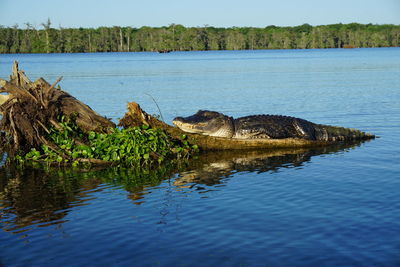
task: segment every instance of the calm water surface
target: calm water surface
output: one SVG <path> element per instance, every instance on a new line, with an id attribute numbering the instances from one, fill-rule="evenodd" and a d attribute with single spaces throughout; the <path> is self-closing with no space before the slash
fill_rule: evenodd
<path id="1" fill-rule="evenodd" d="M 123 116 L 127 101 L 136 101 L 149 113 L 160 113 L 151 98 L 156 100 L 166 121 L 170 122 L 176 116 L 187 116 L 201 109 L 217 110 L 235 117 L 261 113 L 292 115 L 320 123 L 356 128 L 376 134 L 381 138 L 368 142 L 315 150 L 254 151 L 229 153 L 208 153 L 181 165 L 166 165 L 156 170 L 113 168 L 102 170 L 52 170 L 0 168 L 0 266 L 305 266 L 400 266 L 400 48 L 375 49 L 293 50 L 151 53 L 24 55 L 0 55 L 0 78 L 8 78 L 13 60 L 18 59 L 21 67 L 33 79 L 43 76 L 51 83 L 63 75 L 62 87 L 100 113 L 116 121 Z"/>

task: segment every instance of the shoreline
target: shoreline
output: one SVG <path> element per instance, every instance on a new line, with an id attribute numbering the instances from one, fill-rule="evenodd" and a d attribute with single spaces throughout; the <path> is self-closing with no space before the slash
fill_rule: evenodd
<path id="1" fill-rule="evenodd" d="M 386 24 L 361 24 L 357 23 L 321 25 L 315 26 L 308 24 L 290 27 L 280 27 L 272 25 L 263 28 L 251 27 L 240 27 L 220 28 L 208 26 L 200 27 L 187 27 L 177 24 L 161 27 L 142 27 L 138 28 L 128 27 L 68 28 L 52 28 L 50 21 L 40 29 L 30 26 L 21 30 L 18 26 L 0 28 L 0 36 L 4 36 L 0 41 L 0 54 L 11 53 L 57 53 L 108 52 L 151 52 L 188 51 L 229 50 L 289 49 L 346 48 L 387 47 L 400 47 L 400 25 Z"/>
<path id="2" fill-rule="evenodd" d="M 0 55 L 56 55 L 67 54 L 65 55 L 72 54 L 120 54 L 143 53 L 151 53 L 163 55 L 167 55 L 172 53 L 199 52 L 234 52 L 234 51 L 238 52 L 263 51 L 290 50 L 298 51 L 299 50 L 309 51 L 312 50 L 347 50 L 370 49 L 381 49 L 400 48 L 400 44 L 399 46 L 377 47 L 361 47 L 343 48 L 345 47 L 339 48 L 291 48 L 293 49 L 285 48 L 261 49 L 251 49 L 229 50 L 181 50 L 171 51 L 167 53 L 161 53 L 157 51 L 110 51 L 104 52 L 106 51 L 90 52 L 59 52 L 45 53 L 41 52 L 33 53 L 0 53 Z"/>

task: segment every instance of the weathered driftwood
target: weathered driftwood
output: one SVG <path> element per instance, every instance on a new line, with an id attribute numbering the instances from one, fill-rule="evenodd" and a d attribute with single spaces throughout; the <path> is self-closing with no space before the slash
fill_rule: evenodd
<path id="1" fill-rule="evenodd" d="M 120 119 L 119 125 L 125 127 L 133 126 L 148 125 L 154 128 L 159 128 L 163 129 L 167 132 L 174 138 L 179 138 L 183 135 L 187 136 L 189 143 L 198 145 L 203 150 L 233 150 L 238 149 L 242 150 L 247 149 L 269 149 L 292 148 L 296 148 L 317 147 L 331 145 L 333 142 L 323 141 L 316 141 L 290 138 L 284 139 L 249 139 L 249 140 L 214 137 L 204 135 L 188 133 L 183 131 L 176 127 L 171 126 L 146 113 L 146 112 L 142 110 L 138 104 L 134 102 L 130 102 L 127 106 L 128 110 L 122 119 Z"/>
<path id="2" fill-rule="evenodd" d="M 62 116 L 68 117 L 74 114 L 77 126 L 85 132 L 90 131 L 107 132 L 110 127 L 115 127 L 114 123 L 98 114 L 89 107 L 66 92 L 56 87 L 61 78 L 51 85 L 41 77 L 34 82 L 30 81 L 23 71 L 18 69 L 18 62 L 14 62 L 12 69 L 12 73 L 9 81 L 0 79 L 0 93 L 8 93 L 0 98 L 0 110 L 2 117 L 0 123 L 0 132 L 6 133 L 10 140 L 11 145 L 14 151 L 22 150 L 27 151 L 32 148 L 36 148 L 43 144 L 47 144 L 50 148 L 54 147 L 45 137 L 51 127 L 59 128 L 58 119 Z"/>

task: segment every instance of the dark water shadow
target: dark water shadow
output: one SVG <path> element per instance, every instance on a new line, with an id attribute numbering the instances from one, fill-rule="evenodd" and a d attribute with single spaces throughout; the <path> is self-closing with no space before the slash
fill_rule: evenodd
<path id="1" fill-rule="evenodd" d="M 104 169 L 81 170 L 61 168 L 18 168 L 14 166 L 0 167 L 0 227 L 5 231 L 15 233 L 22 233 L 30 230 L 33 226 L 40 227 L 65 223 L 67 214 L 75 207 L 90 204 L 95 194 L 110 188 L 122 189 L 127 192 L 127 196 L 134 204 L 139 205 L 146 201 L 146 195 L 151 192 L 147 189 L 157 186 L 168 180 L 173 187 L 180 188 L 194 187 L 202 185 L 211 186 L 216 185 L 239 172 L 254 172 L 258 173 L 279 171 L 285 168 L 301 167 L 310 160 L 313 156 L 332 153 L 343 153 L 360 145 L 362 143 L 352 143 L 314 149 L 294 149 L 266 151 L 246 151 L 214 152 L 202 153 L 198 157 L 179 164 L 166 164 L 153 168 L 130 168 L 116 167 Z"/>

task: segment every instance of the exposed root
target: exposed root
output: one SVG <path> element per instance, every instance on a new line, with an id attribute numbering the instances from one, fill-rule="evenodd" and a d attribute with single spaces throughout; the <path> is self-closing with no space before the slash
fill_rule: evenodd
<path id="1" fill-rule="evenodd" d="M 94 111 L 88 106 L 76 99 L 66 92 L 56 87 L 62 78 L 59 79 L 51 85 L 41 77 L 34 82 L 30 81 L 23 71 L 18 69 L 18 63 L 14 62 L 12 69 L 12 73 L 9 81 L 0 79 L 0 92 L 9 94 L 7 95 L 1 95 L 0 110 L 2 117 L 0 124 L 0 131 L 11 137 L 9 142 L 14 152 L 17 151 L 27 152 L 32 148 L 38 148 L 44 144 L 51 148 L 56 146 L 46 139 L 51 127 L 60 128 L 57 122 L 62 116 L 67 117 L 74 116 L 78 127 L 84 132 L 92 131 L 101 132 L 108 132 L 110 128 L 114 128 L 115 124 L 108 119 L 101 116 Z"/>

